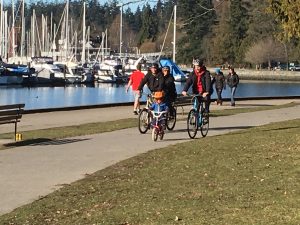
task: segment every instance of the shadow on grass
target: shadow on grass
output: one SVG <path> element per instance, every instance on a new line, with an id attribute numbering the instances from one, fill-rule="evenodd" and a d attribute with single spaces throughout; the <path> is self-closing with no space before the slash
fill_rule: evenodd
<path id="1" fill-rule="evenodd" d="M 236 106 L 245 107 L 272 107 L 277 105 L 265 104 L 236 104 Z"/>
<path id="2" fill-rule="evenodd" d="M 30 146 L 39 146 L 56 145 L 60 145 L 73 143 L 82 141 L 91 140 L 87 138 L 79 139 L 59 139 L 59 140 L 44 138 L 36 138 L 38 139 L 33 139 L 16 142 L 12 143 L 4 144 L 5 147 L 11 147 Z"/>
<path id="3" fill-rule="evenodd" d="M 233 127 L 228 126 L 226 127 L 220 127 L 208 128 L 211 130 L 236 130 L 243 129 L 247 129 L 255 127 L 256 126 L 231 126 Z"/>
<path id="4" fill-rule="evenodd" d="M 286 130 L 293 129 L 297 129 L 300 127 L 298 126 L 288 126 L 290 127 L 285 127 L 270 129 L 263 129 L 263 131 L 275 131 Z"/>

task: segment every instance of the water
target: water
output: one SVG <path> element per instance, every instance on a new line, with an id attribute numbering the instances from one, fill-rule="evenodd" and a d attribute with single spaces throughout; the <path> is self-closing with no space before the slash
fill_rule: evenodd
<path id="1" fill-rule="evenodd" d="M 25 109 L 35 109 L 52 108 L 74 106 L 94 105 L 108 103 L 112 103 L 133 102 L 133 97 L 131 91 L 126 94 L 125 89 L 126 85 L 104 84 L 97 83 L 94 85 L 89 86 L 83 85 L 72 85 L 64 87 L 34 87 L 12 86 L 0 86 L 0 105 L 20 103 L 25 103 Z M 236 92 L 236 97 L 254 97 L 287 96 L 300 96 L 300 83 L 294 82 L 268 82 L 264 81 L 260 82 L 246 81 L 241 81 Z M 230 98 L 229 88 L 227 87 L 223 92 L 222 96 L 225 98 Z M 181 93 L 184 83 L 176 83 L 176 88 L 178 93 Z M 211 98 L 216 98 L 216 93 L 214 93 Z M 147 99 L 143 95 L 142 100 Z"/>

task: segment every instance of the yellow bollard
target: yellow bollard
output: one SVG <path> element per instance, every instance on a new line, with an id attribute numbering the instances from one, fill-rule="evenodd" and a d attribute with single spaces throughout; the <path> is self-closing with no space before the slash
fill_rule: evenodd
<path id="1" fill-rule="evenodd" d="M 15 139 L 17 141 L 21 141 L 22 139 L 22 134 L 18 133 L 17 132 Z"/>

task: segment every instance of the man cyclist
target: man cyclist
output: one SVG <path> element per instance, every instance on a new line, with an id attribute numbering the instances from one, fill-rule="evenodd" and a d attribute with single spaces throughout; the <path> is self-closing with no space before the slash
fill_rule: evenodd
<path id="1" fill-rule="evenodd" d="M 186 97 L 188 89 L 192 86 L 192 90 L 193 94 L 198 94 L 202 95 L 203 99 L 206 100 L 205 103 L 205 111 L 209 113 L 210 97 L 210 96 L 212 92 L 211 78 L 210 73 L 206 68 L 204 65 L 203 60 L 199 59 L 194 59 L 193 62 L 193 71 L 190 73 L 182 92 L 182 95 Z M 201 96 L 197 99 L 201 101 Z"/>
<path id="2" fill-rule="evenodd" d="M 164 81 L 163 75 L 159 71 L 158 69 L 159 67 L 157 63 L 152 63 L 150 69 L 150 70 L 145 76 L 140 83 L 138 87 L 138 91 L 141 92 L 142 92 L 144 86 L 146 83 L 148 87 L 151 92 L 151 93 L 164 90 L 163 89 Z"/>

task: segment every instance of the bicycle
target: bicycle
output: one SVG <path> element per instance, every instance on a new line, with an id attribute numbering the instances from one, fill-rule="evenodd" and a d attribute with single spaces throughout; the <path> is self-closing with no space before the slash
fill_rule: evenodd
<path id="1" fill-rule="evenodd" d="M 150 128 L 151 122 L 152 121 L 151 117 L 151 113 L 149 109 L 154 100 L 152 94 L 147 94 L 147 98 L 146 105 L 139 113 L 138 120 L 138 127 L 139 131 L 141 134 L 145 134 Z"/>
<path id="2" fill-rule="evenodd" d="M 187 129 L 189 137 L 193 139 L 196 135 L 199 128 L 200 128 L 201 134 L 203 138 L 207 135 L 209 128 L 209 113 L 205 111 L 204 103 L 205 103 L 202 96 L 200 95 L 193 95 L 191 102 L 192 102 L 192 108 L 189 113 L 188 115 L 187 122 Z M 200 97 L 200 103 L 198 98 L 198 97 Z"/>
<path id="3" fill-rule="evenodd" d="M 153 141 L 157 141 L 159 135 L 161 141 L 162 140 L 163 140 L 164 135 L 164 131 L 166 127 L 167 113 L 169 112 L 165 111 L 157 112 L 151 111 L 153 119 L 151 123 L 152 131 L 152 139 Z"/>

